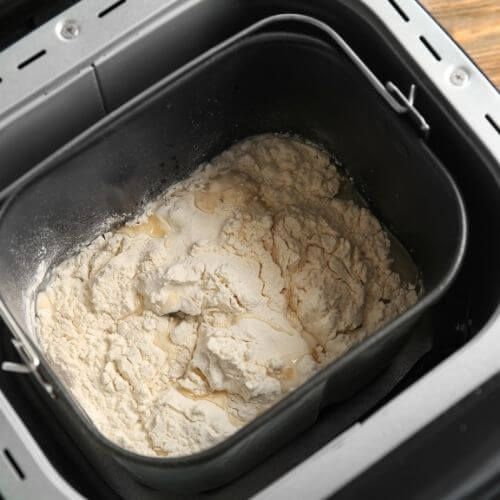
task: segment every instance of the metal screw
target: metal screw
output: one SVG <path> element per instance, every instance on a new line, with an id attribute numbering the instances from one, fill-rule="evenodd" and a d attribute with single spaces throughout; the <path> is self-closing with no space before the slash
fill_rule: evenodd
<path id="1" fill-rule="evenodd" d="M 452 72 L 450 76 L 450 80 L 452 84 L 458 87 L 461 87 L 465 85 L 468 81 L 470 76 L 467 70 L 463 68 L 457 68 Z"/>
<path id="2" fill-rule="evenodd" d="M 72 20 L 67 20 L 62 23 L 59 27 L 59 33 L 60 37 L 66 40 L 71 40 L 75 38 L 79 35 L 80 31 L 80 26 L 76 21 Z"/>

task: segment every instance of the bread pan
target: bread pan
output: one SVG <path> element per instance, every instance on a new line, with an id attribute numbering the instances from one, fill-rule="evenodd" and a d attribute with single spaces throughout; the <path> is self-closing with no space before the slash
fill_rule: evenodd
<path id="1" fill-rule="evenodd" d="M 395 100 L 340 40 L 304 19 L 283 17 L 279 25 L 274 22 L 244 31 L 243 35 L 227 41 L 176 72 L 120 108 L 44 161 L 19 181 L 17 189 L 3 207 L 0 216 L 0 313 L 13 333 L 18 351 L 68 430 L 79 429 L 74 435 L 98 441 L 112 456 L 142 482 L 154 488 L 188 491 L 201 491 L 217 487 L 243 473 L 314 422 L 322 407 L 349 397 L 382 370 L 405 341 L 412 325 L 424 310 L 439 299 L 455 277 L 463 257 L 466 240 L 466 218 L 460 194 L 448 173 L 426 145 L 419 132 L 425 132 L 425 125 L 404 95 Z M 103 223 L 111 217 L 126 219 L 163 188 L 186 176 L 200 164 L 244 137 L 263 132 L 289 132 L 326 146 L 344 166 L 374 213 L 408 250 L 420 271 L 424 292 L 416 305 L 338 360 L 327 367 L 262 415 L 214 448 L 181 458 L 153 458 L 140 456 L 119 447 L 101 435 L 45 361 L 33 333 L 33 297 L 46 271 L 70 255 L 79 244 L 87 242 L 108 228 Z"/>

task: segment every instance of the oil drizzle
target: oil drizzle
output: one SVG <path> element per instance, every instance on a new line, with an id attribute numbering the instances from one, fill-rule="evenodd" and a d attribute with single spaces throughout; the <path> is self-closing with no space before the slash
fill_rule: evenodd
<path id="1" fill-rule="evenodd" d="M 126 234 L 130 236 L 134 236 L 140 234 L 146 234 L 153 238 L 160 238 L 165 236 L 168 232 L 168 230 L 165 223 L 160 220 L 157 216 L 153 214 L 148 218 L 146 222 L 140 224 L 130 225 L 125 225 L 121 227 L 118 231 L 120 233 Z"/>

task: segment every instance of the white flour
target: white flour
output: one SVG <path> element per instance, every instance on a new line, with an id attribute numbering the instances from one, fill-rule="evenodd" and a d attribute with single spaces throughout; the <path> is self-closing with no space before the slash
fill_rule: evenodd
<path id="1" fill-rule="evenodd" d="M 145 455 L 170 456 L 190 454 L 222 440 L 311 376 L 323 364 L 333 360 L 417 301 L 413 286 L 401 283 L 398 275 L 390 271 L 389 240 L 376 219 L 365 209 L 336 198 L 342 179 L 324 152 L 296 140 L 274 135 L 251 137 L 228 150 L 153 202 L 142 216 L 113 233 L 105 234 L 53 271 L 49 285 L 37 298 L 37 331 L 47 357 L 103 434 L 124 447 Z"/>

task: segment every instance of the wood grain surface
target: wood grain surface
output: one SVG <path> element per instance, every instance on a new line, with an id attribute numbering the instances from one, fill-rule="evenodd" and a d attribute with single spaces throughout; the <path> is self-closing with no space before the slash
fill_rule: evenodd
<path id="1" fill-rule="evenodd" d="M 500 89 L 500 0 L 419 0 L 429 10 L 475 61 L 496 85 Z"/>

